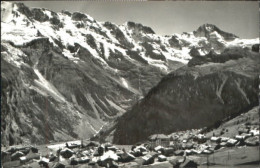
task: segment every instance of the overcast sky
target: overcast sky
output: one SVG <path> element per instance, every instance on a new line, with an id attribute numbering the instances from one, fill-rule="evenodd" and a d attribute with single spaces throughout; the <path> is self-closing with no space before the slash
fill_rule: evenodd
<path id="1" fill-rule="evenodd" d="M 122 24 L 128 21 L 134 21 L 150 27 L 158 34 L 167 35 L 175 33 L 189 32 L 197 29 L 201 24 L 210 23 L 214 24 L 224 31 L 230 32 L 235 34 L 242 38 L 254 38 L 259 37 L 259 7 L 257 1 L 224 1 L 220 2 L 210 1 L 207 2 L 203 1 L 188 1 L 184 2 L 178 1 L 172 2 L 174 1 L 132 2 L 116 2 L 108 1 L 110 2 L 100 1 L 24 1 L 25 4 L 30 7 L 43 7 L 58 12 L 62 10 L 67 10 L 72 12 L 79 11 L 88 14 L 98 21 L 109 21 L 118 24 Z"/>

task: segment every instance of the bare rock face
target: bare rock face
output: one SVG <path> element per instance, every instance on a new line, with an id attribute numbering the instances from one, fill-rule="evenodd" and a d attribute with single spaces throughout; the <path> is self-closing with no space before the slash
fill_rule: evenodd
<path id="1" fill-rule="evenodd" d="M 22 3 L 16 3 L 17 7 L 18 7 L 18 11 L 22 14 L 23 14 L 28 17 L 31 17 L 32 15 L 32 13 L 30 9 Z M 12 7 L 14 7 L 14 4 L 12 4 Z"/>
<path id="2" fill-rule="evenodd" d="M 37 9 L 33 9 L 31 10 L 32 14 L 32 17 L 36 20 L 40 22 L 44 22 L 50 19 L 49 18 L 46 14 L 43 13 L 42 9 L 39 9 L 35 8 Z"/>
<path id="3" fill-rule="evenodd" d="M 200 55 L 199 50 L 198 52 L 198 48 L 197 50 L 194 46 L 190 51 L 189 54 L 190 52 L 190 54 L 193 58 L 194 60 L 194 57 L 199 57 Z"/>
<path id="4" fill-rule="evenodd" d="M 208 39 L 212 39 L 212 40 L 217 37 L 215 36 L 214 32 L 215 32 L 221 35 L 226 41 L 231 41 L 238 37 L 237 36 L 231 33 L 228 33 L 221 30 L 216 26 L 211 24 L 205 24 L 201 26 L 195 31 L 194 30 L 194 35 L 200 37 L 206 37 Z"/>
<path id="5" fill-rule="evenodd" d="M 86 15 L 78 12 L 74 12 L 72 15 L 72 19 L 76 21 L 81 21 L 88 18 Z"/>
<path id="6" fill-rule="evenodd" d="M 178 36 L 172 36 L 168 41 L 171 46 L 172 47 L 180 49 L 182 49 L 182 46 L 180 42 L 177 37 Z"/>
<path id="7" fill-rule="evenodd" d="M 129 29 L 132 29 L 137 32 L 142 33 L 151 34 L 155 34 L 155 33 L 150 27 L 144 26 L 141 24 L 136 23 L 132 22 L 127 22 L 127 25 Z"/>
<path id="8" fill-rule="evenodd" d="M 236 47 L 232 48 L 228 48 L 224 50 L 221 54 L 218 54 L 213 51 L 204 56 L 196 55 L 199 54 L 194 51 L 196 50 L 191 49 L 195 52 L 192 53 L 194 55 L 192 59 L 189 61 L 188 66 L 193 66 L 200 65 L 208 63 L 223 63 L 232 60 L 236 60 L 245 57 L 249 57 L 247 56 L 251 54 L 250 49 L 246 48 L 243 49 L 239 47 Z"/>
<path id="9" fill-rule="evenodd" d="M 76 111 L 75 107 L 71 107 L 67 104 L 61 103 L 59 95 L 54 95 L 59 92 L 48 92 L 48 87 L 41 87 L 42 90 L 38 90 L 37 86 L 42 86 L 47 81 L 42 81 L 41 77 L 36 72 L 35 66 L 40 62 L 41 57 L 47 58 L 51 56 L 47 52 L 51 50 L 48 43 L 43 39 L 29 43 L 21 48 L 25 53 L 28 52 L 33 53 L 28 57 L 24 58 L 26 63 L 19 68 L 16 67 L 2 59 L 2 64 L 1 68 L 2 76 L 2 97 L 1 101 L 2 109 L 2 117 L 6 119 L 1 121 L 2 125 L 1 129 L 3 138 L 1 143 L 10 145 L 28 142 L 36 143 L 43 142 L 49 142 L 50 140 L 54 140 L 54 135 L 57 131 L 63 134 L 69 135 L 75 138 L 79 136 L 73 131 L 74 124 L 68 124 L 69 123 L 74 123 L 81 117 L 73 115 L 72 111 Z M 13 47 L 11 45 L 5 44 L 9 49 Z M 8 56 L 11 56 L 9 51 L 7 51 Z M 61 127 L 64 131 L 59 131 Z"/>
<path id="10" fill-rule="evenodd" d="M 156 87 L 152 88 L 145 98 L 135 104 L 131 110 L 126 113 L 120 118 L 115 126 L 114 137 L 114 143 L 125 144 L 132 144 L 145 139 L 150 135 L 158 133 L 170 133 L 176 131 L 210 126 L 230 116 L 235 116 L 245 111 L 258 104 L 258 89 L 260 66 L 259 68 L 260 59 L 259 55 L 250 51 L 240 52 L 240 59 L 229 59 L 224 62 L 212 63 L 206 62 L 203 64 L 191 67 L 183 67 L 164 77 Z M 233 52 L 231 48 L 229 52 Z"/>
<path id="11" fill-rule="evenodd" d="M 123 48 L 132 48 L 135 46 L 132 43 L 127 40 L 124 34 L 117 25 L 113 24 L 109 22 L 105 22 L 104 25 L 111 33 L 119 42 L 121 46 L 122 45 Z"/>

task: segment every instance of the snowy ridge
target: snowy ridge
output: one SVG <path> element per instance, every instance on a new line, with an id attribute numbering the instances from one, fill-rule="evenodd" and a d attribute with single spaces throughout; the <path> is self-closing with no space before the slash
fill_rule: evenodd
<path id="1" fill-rule="evenodd" d="M 189 53 L 192 47 L 198 48 L 201 55 L 207 54 L 210 50 L 214 49 L 214 45 L 210 45 L 211 41 L 205 37 L 196 37 L 193 32 L 180 34 L 174 34 L 171 36 L 161 36 L 154 34 L 139 32 L 128 27 L 128 23 L 118 26 L 112 23 L 112 29 L 105 27 L 105 23 L 96 21 L 89 16 L 84 14 L 87 18 L 87 20 L 76 21 L 70 16 L 64 13 L 57 13 L 57 19 L 64 25 L 56 29 L 53 24 L 48 20 L 43 22 L 37 21 L 31 22 L 25 14 L 20 13 L 16 4 L 15 3 L 11 9 L 12 4 L 4 1 L 1 10 L 5 10 L 1 24 L 2 28 L 2 41 L 12 41 L 15 45 L 20 45 L 36 38 L 38 32 L 43 36 L 48 37 L 51 42 L 56 46 L 58 45 L 54 41 L 60 41 L 64 47 L 63 52 L 64 56 L 70 59 L 76 63 L 81 60 L 75 56 L 66 49 L 69 45 L 73 46 L 77 43 L 89 51 L 93 57 L 97 58 L 104 66 L 108 67 L 107 60 L 110 59 L 111 52 L 115 53 L 115 50 L 130 60 L 128 53 L 127 55 L 126 50 L 120 43 L 118 38 L 111 32 L 116 31 L 121 31 L 128 43 L 133 45 L 135 47 L 127 47 L 127 50 L 140 51 L 140 56 L 151 65 L 159 68 L 164 71 L 168 71 L 167 60 L 182 62 L 186 64 L 191 58 Z M 206 27 L 206 30 L 211 31 L 210 38 L 214 38 L 216 42 L 220 42 L 224 47 L 235 46 L 249 47 L 253 44 L 258 43 L 259 39 L 260 38 L 247 40 L 237 38 L 232 41 L 225 41 L 223 36 L 221 36 L 218 32 L 213 31 L 211 27 Z M 146 41 L 152 46 L 152 52 L 156 55 L 158 55 L 166 61 L 159 61 L 153 57 L 149 56 L 145 47 L 140 44 Z M 169 40 L 174 36 L 181 47 L 182 48 L 176 48 L 170 45 Z M 88 35 L 94 37 L 94 42 L 97 47 L 93 49 L 88 43 L 86 37 Z M 53 18 L 52 12 L 45 10 L 43 12 L 49 19 Z M 102 55 L 101 50 L 104 50 L 104 58 Z M 78 28 L 79 23 L 83 25 Z M 104 32 L 101 34 L 97 32 Z"/>

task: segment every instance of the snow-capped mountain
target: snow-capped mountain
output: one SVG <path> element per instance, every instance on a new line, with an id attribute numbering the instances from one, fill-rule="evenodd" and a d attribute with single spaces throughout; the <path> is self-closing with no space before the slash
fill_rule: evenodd
<path id="1" fill-rule="evenodd" d="M 194 56 L 203 56 L 213 50 L 218 54 L 231 46 L 250 47 L 260 39 L 246 40 L 222 31 L 214 25 L 206 24 L 200 27 L 194 32 L 164 36 L 158 35 L 149 27 L 133 22 L 128 22 L 122 25 L 118 25 L 108 22 L 99 22 L 88 15 L 77 12 L 71 13 L 67 11 L 56 13 L 47 9 L 29 8 L 20 3 L 1 2 L 1 60 L 2 94 L 1 105 L 2 115 L 1 122 L 2 144 L 29 143 L 40 143 L 52 140 L 60 140 L 76 138 L 88 138 L 97 133 L 107 123 L 119 117 L 141 98 L 167 74 L 186 64 Z"/>

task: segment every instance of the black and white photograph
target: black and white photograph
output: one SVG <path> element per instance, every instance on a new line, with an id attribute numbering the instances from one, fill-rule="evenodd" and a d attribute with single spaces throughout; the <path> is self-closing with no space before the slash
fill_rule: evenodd
<path id="1" fill-rule="evenodd" d="M 78 1 L 70 0 L 66 1 L 1 1 L 1 168 L 97 168 L 101 167 L 112 168 L 260 168 L 259 128 L 260 120 L 259 113 L 260 84 L 259 25 L 260 2 L 256 1 L 128 1 L 119 0 Z"/>

